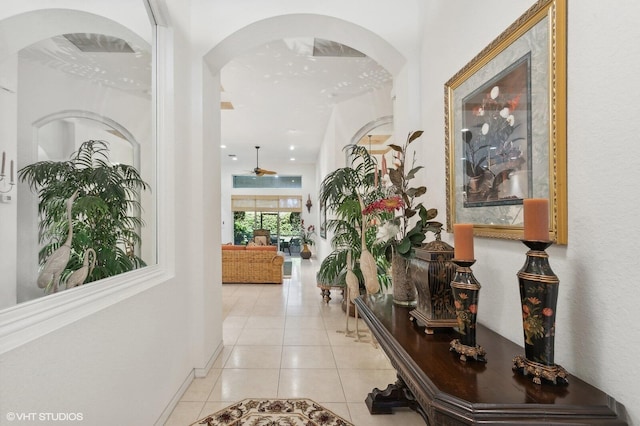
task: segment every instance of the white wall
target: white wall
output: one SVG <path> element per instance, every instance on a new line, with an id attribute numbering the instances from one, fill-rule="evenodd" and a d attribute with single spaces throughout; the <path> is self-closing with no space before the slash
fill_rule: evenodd
<path id="1" fill-rule="evenodd" d="M 560 294 L 558 302 L 555 360 L 572 374 L 600 388 L 626 406 L 632 424 L 640 424 L 639 391 L 640 371 L 637 367 L 636 351 L 640 337 L 640 323 L 635 319 L 637 282 L 629 277 L 637 261 L 640 230 L 635 213 L 640 202 L 635 180 L 640 149 L 634 129 L 636 111 L 627 100 L 636 99 L 640 93 L 640 82 L 632 74 L 640 68 L 640 30 L 635 22 L 640 14 L 640 4 L 633 0 L 618 1 L 615 8 L 603 4 L 570 0 L 568 6 L 568 179 L 569 243 L 565 246 L 553 246 L 548 250 L 551 266 L 560 279 Z M 430 204 L 438 205 L 440 221 L 445 221 L 446 202 L 445 187 L 443 84 L 534 3 L 530 0 L 467 2 L 438 1 L 430 2 L 425 11 L 423 59 L 423 88 L 424 158 L 429 159 L 426 180 Z M 520 242 L 483 238 L 475 238 L 476 263 L 474 273 L 483 286 L 480 294 L 479 321 L 519 344 L 523 344 L 520 303 L 516 274 L 524 262 L 526 249 Z"/>
<path id="2" fill-rule="evenodd" d="M 0 155 L 5 152 L 5 180 L 0 183 L 0 191 L 11 191 L 0 195 L 11 196 L 11 202 L 0 203 L 0 237 L 2 241 L 0 245 L 0 299 L 0 309 L 15 305 L 17 300 L 16 271 L 17 254 L 15 248 L 15 243 L 17 239 L 17 212 L 15 200 L 17 185 L 12 187 L 8 184 L 11 180 L 10 171 L 10 160 L 14 161 L 14 181 L 17 181 L 17 145 L 7 141 L 15 141 L 17 137 L 17 105 L 18 101 L 16 93 L 17 89 L 17 57 L 12 57 L 0 62 L 0 73 L 3 77 L 0 82 L 0 122 L 4 125 L 0 125 Z M 8 249 L 10 246 L 13 250 Z"/>
<path id="3" fill-rule="evenodd" d="M 161 167 L 158 206 L 161 240 L 159 265 L 126 274 L 103 285 L 99 283 L 20 305 L 0 312 L 0 425 L 11 424 L 6 417 L 7 412 L 82 412 L 85 424 L 100 425 L 125 424 L 150 425 L 166 415 L 194 374 L 204 374 L 222 342 L 219 275 L 214 256 L 202 250 L 203 241 L 220 239 L 219 230 L 208 228 L 201 214 L 194 220 L 191 205 L 196 197 L 208 209 L 213 211 L 213 221 L 220 217 L 213 207 L 219 188 L 206 197 L 190 191 L 216 182 L 206 174 L 180 174 L 179 192 L 174 183 L 174 170 L 192 170 L 192 157 L 184 153 L 198 150 L 197 159 L 212 155 L 202 145 L 201 139 L 191 142 L 192 127 L 190 77 L 190 41 L 188 8 L 185 12 L 181 1 L 180 9 L 171 14 L 174 23 L 175 47 L 166 31 L 160 31 L 165 52 L 177 54 L 175 65 L 171 62 L 170 79 L 160 77 L 163 87 L 160 97 L 161 120 L 156 124 L 162 143 L 158 155 Z M 100 0 L 60 1 L 54 3 L 61 7 L 79 7 L 99 14 L 107 7 L 106 15 L 131 22 L 129 6 L 117 7 Z M 11 0 L 3 3 L 0 20 L 21 12 L 50 2 Z M 82 299 L 81 295 L 94 292 L 99 288 L 107 301 L 90 299 L 90 304 L 76 302 L 72 311 L 66 309 L 64 301 Z M 13 330 L 13 324 L 25 322 L 34 324 L 31 329 Z M 51 316 L 51 323 L 36 322 L 41 315 Z M 175 147 L 174 132 L 180 135 L 179 148 Z M 206 270 L 202 260 L 206 257 L 211 266 Z M 200 250 L 201 256 L 193 255 L 192 250 Z M 11 34 L 1 33 L 3 39 Z"/>

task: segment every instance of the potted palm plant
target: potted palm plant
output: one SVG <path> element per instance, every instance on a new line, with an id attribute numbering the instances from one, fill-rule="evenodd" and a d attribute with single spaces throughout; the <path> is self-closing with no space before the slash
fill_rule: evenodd
<path id="1" fill-rule="evenodd" d="M 327 210 L 333 217 L 326 222 L 327 229 L 332 233 L 331 245 L 333 250 L 321 263 L 317 278 L 319 282 L 345 285 L 346 281 L 348 254 L 355 260 L 360 259 L 363 250 L 361 231 L 365 229 L 364 241 L 366 247 L 373 256 L 376 264 L 378 281 L 382 287 L 386 288 L 389 284 L 389 278 L 386 272 L 390 264 L 383 253 L 387 245 L 376 243 L 376 226 L 363 226 L 364 215 L 361 206 L 360 199 L 367 203 L 372 199 L 380 197 L 378 183 L 375 177 L 377 168 L 375 158 L 371 156 L 365 147 L 356 145 L 348 145 L 345 149 L 351 158 L 350 165 L 336 170 L 328 174 L 323 180 L 320 187 L 320 203 L 327 206 Z M 357 276 L 361 289 L 364 284 L 364 279 L 360 264 L 357 260 L 353 266 L 353 272 Z"/>
<path id="2" fill-rule="evenodd" d="M 73 272 L 82 268 L 86 258 L 85 253 L 93 253 L 93 269 L 86 279 L 87 283 L 132 270 L 147 265 L 136 253 L 135 247 L 141 243 L 139 230 L 143 225 L 140 214 L 139 192 L 149 189 L 149 185 L 143 180 L 135 167 L 123 164 L 112 164 L 109 160 L 109 147 L 106 141 L 90 140 L 82 143 L 68 161 L 41 161 L 26 166 L 18 172 L 19 179 L 27 184 L 38 196 L 39 230 L 39 242 L 43 245 L 38 255 L 42 274 L 48 259 L 64 245 L 70 248 L 69 253 L 56 275 L 61 281 L 46 283 L 46 291 L 55 291 L 60 284 L 64 284 Z"/>

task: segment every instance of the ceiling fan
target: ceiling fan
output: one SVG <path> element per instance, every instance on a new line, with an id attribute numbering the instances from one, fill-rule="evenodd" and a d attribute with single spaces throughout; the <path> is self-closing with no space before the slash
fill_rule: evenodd
<path id="1" fill-rule="evenodd" d="M 273 175 L 277 174 L 277 172 L 264 169 L 260 168 L 259 166 L 258 157 L 260 146 L 255 146 L 256 150 L 256 168 L 253 169 L 253 172 L 256 176 Z"/>

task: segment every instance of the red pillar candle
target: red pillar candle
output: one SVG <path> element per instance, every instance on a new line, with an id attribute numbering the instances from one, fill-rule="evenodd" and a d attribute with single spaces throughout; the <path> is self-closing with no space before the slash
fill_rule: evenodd
<path id="1" fill-rule="evenodd" d="M 453 224 L 454 238 L 454 259 L 463 260 L 474 260 L 473 229 L 473 224 Z"/>
<path id="2" fill-rule="evenodd" d="M 524 199 L 524 240 L 531 241 L 549 241 L 549 207 L 547 199 L 531 198 L 533 199 Z"/>

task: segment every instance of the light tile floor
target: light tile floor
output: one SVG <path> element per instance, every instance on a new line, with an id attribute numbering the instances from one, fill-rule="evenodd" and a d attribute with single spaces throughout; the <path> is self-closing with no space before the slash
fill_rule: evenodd
<path id="1" fill-rule="evenodd" d="M 408 409 L 397 410 L 393 415 L 370 415 L 363 400 L 374 387 L 383 388 L 396 381 L 396 374 L 383 351 L 373 344 L 365 324 L 360 320 L 359 329 L 368 333 L 360 342 L 339 332 L 345 330 L 345 315 L 341 308 L 342 296 L 334 290 L 329 305 L 323 302 L 314 277 L 320 262 L 315 259 L 303 260 L 294 256 L 291 278 L 285 278 L 282 285 L 223 284 L 223 332 L 224 348 L 207 377 L 194 379 L 164 426 L 186 426 L 236 401 L 248 398 L 311 398 L 358 426 L 378 426 L 391 425 L 416 426 L 426 424 L 418 414 Z M 355 321 L 350 318 L 350 329 L 355 329 Z"/>

